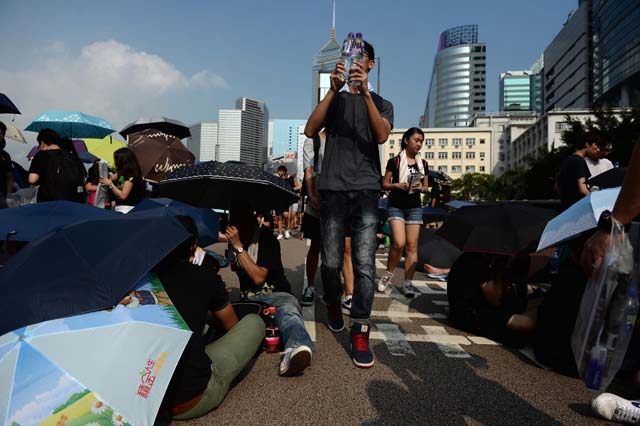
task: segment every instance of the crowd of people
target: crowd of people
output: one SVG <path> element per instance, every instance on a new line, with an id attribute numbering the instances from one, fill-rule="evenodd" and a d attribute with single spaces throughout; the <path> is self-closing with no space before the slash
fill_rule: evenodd
<path id="1" fill-rule="evenodd" d="M 387 292 L 402 256 L 404 260 L 403 294 L 410 299 L 418 293 L 412 281 L 417 268 L 446 281 L 451 320 L 458 328 L 517 347 L 532 343 L 537 359 L 563 373 L 576 375 L 569 339 L 587 278 L 601 261 L 608 242 L 611 223 L 629 224 L 640 212 L 640 150 L 635 148 L 625 184 L 613 211 L 601 219 L 598 230 L 555 249 L 554 256 L 527 252 L 505 255 L 464 252 L 446 267 L 418 264 L 418 244 L 423 228 L 423 194 L 435 195 L 428 178 L 429 163 L 420 156 L 425 134 L 417 127 L 403 133 L 401 154 L 388 160 L 383 174 L 377 145 L 386 142 L 394 122 L 393 104 L 374 92 L 367 75 L 375 67 L 375 48 L 365 41 L 363 60 L 348 71 L 352 84 L 346 84 L 344 64 L 338 63 L 330 75 L 331 88 L 309 117 L 305 129 L 303 182 L 294 180 L 281 165 L 277 175 L 303 194 L 299 204 L 272 213 L 257 212 L 247 203 L 233 201 L 221 239 L 228 243 L 227 257 L 239 281 L 242 301 L 275 308 L 275 324 L 279 327 L 282 349 L 278 371 L 281 376 L 297 376 L 310 366 L 316 349 L 304 325 L 301 307 L 315 305 L 317 272 L 319 268 L 329 330 L 340 334 L 346 327 L 344 314 L 349 317 L 350 357 L 357 368 L 371 368 L 376 361 L 369 344 L 374 291 Z M 266 325 L 257 313 L 241 313 L 234 307 L 219 272 L 221 265 L 213 257 L 199 255 L 197 227 L 189 216 L 177 217 L 191 236 L 154 268 L 167 293 L 193 333 L 178 364 L 162 404 L 162 413 L 178 420 L 199 417 L 220 405 L 233 381 L 262 345 Z M 28 171 L 28 184 L 38 186 L 37 201 L 68 200 L 127 213 L 146 196 L 146 185 L 136 158 L 127 147 L 114 152 L 115 170 L 105 172 L 99 160 L 86 171 L 71 141 L 46 128 L 38 134 L 39 149 Z M 590 193 L 588 178 L 614 167 L 606 158 L 612 146 L 593 131 L 563 163 L 557 183 L 563 211 Z M 299 300 L 294 296 L 284 270 L 279 240 L 288 239 L 299 222 L 303 236 L 310 241 L 305 270 L 307 284 Z M 376 279 L 375 251 L 384 240 L 378 208 L 380 193 L 388 192 L 387 220 L 391 239 L 385 273 Z M 5 206 L 5 197 L 16 189 L 11 159 L 0 149 L 0 208 Z M 552 282 L 545 295 L 528 284 L 536 282 Z M 4 125 L 0 122 L 0 141 L 4 142 Z M 107 197 L 97 196 L 102 189 Z"/>

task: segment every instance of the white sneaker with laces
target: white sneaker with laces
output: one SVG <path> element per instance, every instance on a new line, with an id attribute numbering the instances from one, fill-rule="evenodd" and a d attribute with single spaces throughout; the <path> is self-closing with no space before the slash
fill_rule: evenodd
<path id="1" fill-rule="evenodd" d="M 390 272 L 386 270 L 382 278 L 378 281 L 377 288 L 378 292 L 384 293 L 387 289 L 387 288 L 390 283 L 392 276 L 393 278 L 393 273 Z"/>
<path id="2" fill-rule="evenodd" d="M 284 237 L 285 239 L 289 239 L 291 235 L 290 234 L 289 230 L 285 230 Z"/>
<path id="3" fill-rule="evenodd" d="M 640 401 L 631 401 L 610 393 L 604 393 L 593 399 L 592 404 L 591 403 L 593 411 L 602 417 L 613 421 L 635 425 L 640 425 Z"/>
<path id="4" fill-rule="evenodd" d="M 291 376 L 298 375 L 310 365 L 312 357 L 312 352 L 310 348 L 304 345 L 293 348 L 290 347 L 281 353 L 281 360 L 279 368 L 279 375 L 284 376 Z"/>
<path id="5" fill-rule="evenodd" d="M 406 298 L 414 298 L 417 292 L 417 290 L 409 279 L 403 282 L 403 292 Z"/>

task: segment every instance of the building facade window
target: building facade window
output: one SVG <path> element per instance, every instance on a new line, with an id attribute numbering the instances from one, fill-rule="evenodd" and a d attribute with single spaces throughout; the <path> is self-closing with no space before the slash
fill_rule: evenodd
<path id="1" fill-rule="evenodd" d="M 485 144 L 485 140 L 486 139 L 482 138 L 480 140 L 479 138 L 479 143 L 481 144 Z"/>
<path id="2" fill-rule="evenodd" d="M 465 172 L 470 173 L 475 173 L 475 166 L 466 166 L 465 168 Z"/>
<path id="3" fill-rule="evenodd" d="M 485 172 L 485 166 L 480 166 L 479 169 L 480 172 Z"/>
<path id="4" fill-rule="evenodd" d="M 462 152 L 457 151 L 453 151 L 455 152 L 452 152 L 452 158 L 455 159 L 461 159 L 462 157 Z"/>
<path id="5" fill-rule="evenodd" d="M 432 147 L 434 144 L 434 139 L 432 138 L 429 138 L 425 139 L 425 145 L 428 147 Z"/>
<path id="6" fill-rule="evenodd" d="M 456 147 L 460 146 L 462 143 L 462 139 L 460 138 L 453 138 L 452 141 L 453 146 Z"/>
<path id="7" fill-rule="evenodd" d="M 447 166 L 438 166 L 438 171 L 443 173 L 447 173 Z"/>
<path id="8" fill-rule="evenodd" d="M 454 165 L 453 167 L 452 165 L 452 173 L 461 173 L 462 171 L 462 166 L 458 165 Z"/>
<path id="9" fill-rule="evenodd" d="M 468 146 L 472 146 L 475 145 L 475 138 L 466 138 L 466 143 Z"/>
<path id="10" fill-rule="evenodd" d="M 434 159 L 434 152 L 430 151 L 425 153 L 425 158 L 428 159 Z"/>
<path id="11" fill-rule="evenodd" d="M 447 146 L 448 144 L 448 139 L 446 138 L 440 138 L 439 141 L 439 146 L 442 147 Z"/>
<path id="12" fill-rule="evenodd" d="M 466 152 L 465 154 L 465 158 L 468 159 L 475 159 L 475 152 Z"/>
<path id="13" fill-rule="evenodd" d="M 483 160 L 485 159 L 485 152 L 481 152 L 480 155 L 480 159 Z"/>
<path id="14" fill-rule="evenodd" d="M 448 157 L 448 153 L 446 152 L 439 152 L 438 155 L 438 159 L 447 159 Z"/>

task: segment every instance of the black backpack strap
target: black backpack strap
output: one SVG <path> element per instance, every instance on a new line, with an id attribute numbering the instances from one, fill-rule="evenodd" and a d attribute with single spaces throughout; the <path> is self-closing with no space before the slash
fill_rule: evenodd
<path id="1" fill-rule="evenodd" d="M 319 153 L 321 142 L 320 136 L 321 135 L 317 134 L 313 136 L 313 142 L 314 162 L 314 172 L 316 172 L 319 159 Z"/>

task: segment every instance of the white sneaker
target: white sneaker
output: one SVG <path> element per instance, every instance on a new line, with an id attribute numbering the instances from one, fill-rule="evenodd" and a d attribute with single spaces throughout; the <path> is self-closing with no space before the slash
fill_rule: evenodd
<path id="1" fill-rule="evenodd" d="M 342 298 L 341 308 L 344 315 L 350 316 L 352 304 L 352 295 L 347 295 Z"/>
<path id="2" fill-rule="evenodd" d="M 278 234 L 277 239 L 278 240 L 282 240 L 283 238 L 283 234 Z"/>
<path id="3" fill-rule="evenodd" d="M 417 290 L 414 286 L 411 281 L 404 281 L 403 288 L 403 294 L 408 298 L 414 298 L 417 292 Z"/>
<path id="4" fill-rule="evenodd" d="M 290 232 L 287 230 L 285 230 L 284 237 L 285 239 L 289 239 L 290 237 Z"/>
<path id="5" fill-rule="evenodd" d="M 386 270 L 382 278 L 378 281 L 377 288 L 378 292 L 384 293 L 387 289 L 387 288 L 390 283 L 393 273 L 390 272 Z"/>
<path id="6" fill-rule="evenodd" d="M 613 421 L 635 425 L 640 425 L 640 401 L 630 401 L 610 393 L 604 393 L 593 399 L 592 404 L 591 403 L 593 411 L 602 417 Z"/>
<path id="7" fill-rule="evenodd" d="M 310 348 L 304 345 L 293 348 L 286 348 L 285 351 L 281 353 L 281 360 L 279 368 L 279 375 L 284 376 L 291 376 L 298 375 L 310 365 L 312 357 L 312 353 Z"/>

